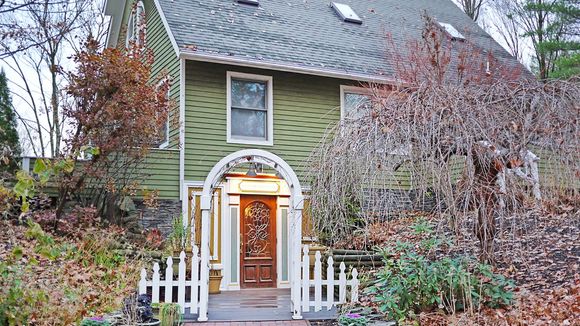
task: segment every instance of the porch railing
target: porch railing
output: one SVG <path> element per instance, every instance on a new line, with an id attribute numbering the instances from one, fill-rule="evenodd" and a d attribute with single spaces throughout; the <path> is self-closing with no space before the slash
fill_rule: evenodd
<path id="1" fill-rule="evenodd" d="M 346 266 L 344 262 L 340 262 L 338 280 L 335 279 L 335 270 L 333 257 L 329 256 L 327 260 L 326 276 L 324 280 L 323 277 L 321 255 L 320 251 L 315 251 L 314 272 L 313 278 L 310 277 L 310 263 L 309 248 L 307 244 L 303 247 L 302 266 L 302 311 L 309 312 L 312 306 L 315 312 L 321 311 L 324 306 L 329 311 L 334 305 L 346 303 L 347 301 L 354 302 L 358 302 L 358 290 L 359 286 L 358 273 L 357 269 L 353 268 L 348 278 L 346 271 Z M 335 291 L 338 287 L 338 297 L 335 297 Z"/>
<path id="2" fill-rule="evenodd" d="M 174 274 L 172 257 L 168 257 L 166 261 L 165 278 L 161 279 L 159 264 L 154 262 L 152 278 L 148 279 L 147 271 L 144 267 L 141 271 L 141 278 L 139 282 L 139 294 L 146 294 L 151 293 L 152 303 L 160 303 L 160 294 L 163 289 L 163 302 L 170 303 L 178 303 L 181 308 L 181 313 L 185 313 L 185 308 L 190 308 L 190 314 L 198 314 L 198 310 L 200 306 L 199 298 L 200 280 L 200 263 L 199 250 L 197 246 L 193 246 L 191 261 L 191 267 L 189 271 L 186 269 L 187 259 L 185 252 L 180 252 L 177 275 Z M 177 286 L 177 295 L 174 296 L 173 290 Z"/>

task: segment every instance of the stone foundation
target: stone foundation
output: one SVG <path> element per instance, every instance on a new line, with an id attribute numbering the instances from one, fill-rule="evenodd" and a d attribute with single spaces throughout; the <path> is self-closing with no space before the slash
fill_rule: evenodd
<path id="1" fill-rule="evenodd" d="M 171 233 L 172 227 L 172 220 L 177 217 L 181 217 L 182 209 L 181 200 L 163 199 L 157 199 L 158 207 L 154 209 L 146 207 L 142 200 L 135 200 L 136 211 L 138 215 L 140 224 L 144 229 L 151 229 L 155 228 L 159 229 L 164 237 L 166 237 Z"/>

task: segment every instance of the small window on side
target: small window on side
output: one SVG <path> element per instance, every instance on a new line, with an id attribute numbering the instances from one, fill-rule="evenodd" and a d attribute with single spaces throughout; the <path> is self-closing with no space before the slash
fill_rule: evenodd
<path id="1" fill-rule="evenodd" d="M 144 26 L 145 10 L 143 2 L 140 0 L 130 14 L 127 26 L 126 45 L 127 49 L 132 42 L 138 45 L 141 45 L 145 38 L 145 30 Z"/>
<path id="2" fill-rule="evenodd" d="M 167 112 L 166 122 L 163 126 L 159 131 L 159 137 L 156 146 L 161 149 L 169 147 L 169 141 L 170 119 L 170 112 Z M 164 79 L 157 84 L 157 89 L 163 87 L 167 87 L 167 91 L 163 100 L 168 104 L 170 100 L 170 87 L 168 79 Z"/>
<path id="3" fill-rule="evenodd" d="M 347 86 L 341 85 L 341 119 L 345 120 L 353 120 L 361 118 L 363 115 L 371 109 L 371 95 L 369 90 L 363 87 Z"/>

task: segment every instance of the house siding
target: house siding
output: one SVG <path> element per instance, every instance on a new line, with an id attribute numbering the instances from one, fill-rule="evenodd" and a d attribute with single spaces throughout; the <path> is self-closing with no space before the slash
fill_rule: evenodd
<path id="1" fill-rule="evenodd" d="M 221 158 L 240 149 L 255 148 L 266 150 L 279 156 L 292 166 L 297 174 L 302 177 L 303 165 L 313 149 L 319 142 L 328 126 L 340 119 L 340 85 L 353 83 L 343 80 L 266 70 L 254 69 L 192 61 L 186 61 L 185 127 L 185 180 L 203 181 L 211 169 Z M 226 142 L 226 71 L 230 71 L 273 76 L 273 101 L 274 139 L 273 146 L 234 144 Z"/>
<path id="2" fill-rule="evenodd" d="M 169 119 L 170 124 L 169 133 L 169 143 L 166 149 L 152 149 L 145 163 L 145 168 L 148 175 L 141 184 L 141 188 L 150 191 L 158 190 L 159 199 L 179 199 L 179 86 L 180 70 L 179 59 L 176 54 L 167 31 L 153 0 L 143 0 L 146 19 L 146 45 L 153 55 L 153 63 L 151 69 L 152 83 L 156 82 L 161 76 L 167 75 L 170 81 L 169 95 L 172 101 Z M 127 23 L 133 7 L 137 1 L 127 1 L 124 11 L 118 40 L 117 48 L 125 49 Z M 142 197 L 143 192 L 141 190 L 136 197 Z"/>

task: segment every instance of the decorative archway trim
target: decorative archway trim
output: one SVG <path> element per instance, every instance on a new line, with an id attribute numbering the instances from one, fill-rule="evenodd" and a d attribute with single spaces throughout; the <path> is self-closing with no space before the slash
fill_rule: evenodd
<path id="1" fill-rule="evenodd" d="M 203 187 L 200 206 L 202 215 L 201 224 L 201 268 L 200 291 L 200 307 L 198 321 L 207 321 L 209 293 L 209 265 L 210 217 L 211 202 L 213 197 L 211 194 L 213 189 L 221 182 L 222 176 L 233 167 L 243 163 L 260 163 L 268 165 L 277 171 L 288 184 L 291 192 L 290 202 L 291 206 L 290 217 L 290 237 L 291 243 L 290 247 L 291 267 L 291 307 L 293 319 L 301 319 L 300 269 L 302 230 L 302 212 L 304 201 L 302 190 L 299 180 L 293 169 L 280 157 L 265 150 L 253 149 L 245 149 L 230 154 L 220 160 L 211 170 L 205 180 Z"/>

